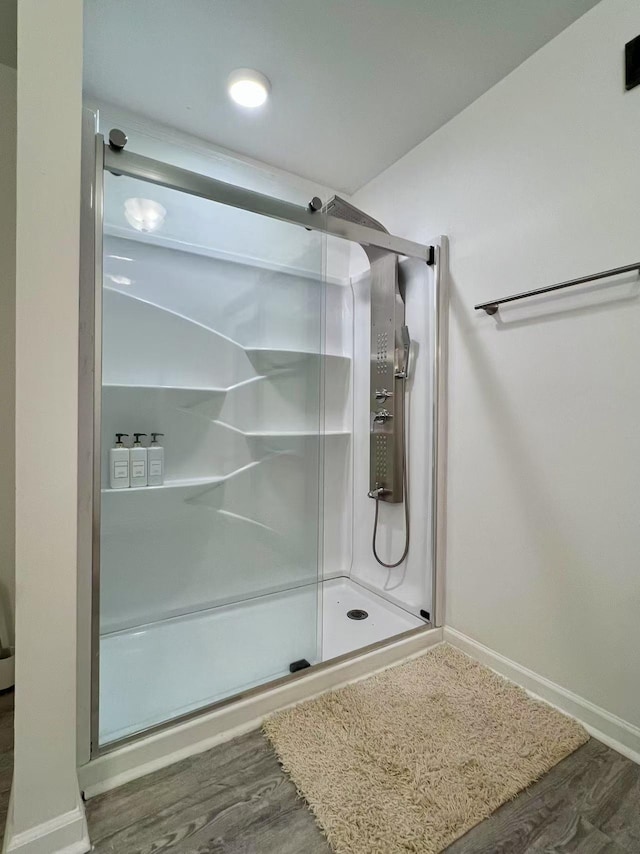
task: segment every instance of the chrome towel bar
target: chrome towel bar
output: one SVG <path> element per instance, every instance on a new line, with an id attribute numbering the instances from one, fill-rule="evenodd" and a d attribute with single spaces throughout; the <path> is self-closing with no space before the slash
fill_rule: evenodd
<path id="1" fill-rule="evenodd" d="M 636 270 L 640 271 L 640 262 L 619 267 L 545 287 L 516 294 L 478 304 L 474 306 L 475 310 L 483 310 L 489 315 L 494 315 L 498 311 L 498 307 L 502 304 L 524 299 L 541 294 L 547 293 L 577 285 L 601 279 Z"/>

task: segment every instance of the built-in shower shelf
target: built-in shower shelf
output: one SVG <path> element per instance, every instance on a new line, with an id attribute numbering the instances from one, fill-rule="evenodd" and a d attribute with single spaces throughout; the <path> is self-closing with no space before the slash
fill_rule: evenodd
<path id="1" fill-rule="evenodd" d="M 203 477 L 199 478 L 173 479 L 166 480 L 162 485 L 156 486 L 133 487 L 118 489 L 104 488 L 101 493 L 111 495 L 126 495 L 146 493 L 160 493 L 168 491 L 179 494 L 186 499 L 202 494 L 246 473 L 258 467 L 267 459 L 288 454 L 287 450 L 275 452 L 261 460 L 255 460 L 225 475 Z"/>
<path id="2" fill-rule="evenodd" d="M 216 486 L 226 481 L 229 476 L 212 476 L 208 477 L 184 479 L 166 480 L 162 485 L 154 486 L 146 486 L 117 489 L 108 488 L 102 489 L 102 494 L 108 494 L 127 495 L 144 493 L 163 492 L 169 490 L 180 491 L 205 490 Z"/>
<path id="3" fill-rule="evenodd" d="M 343 362 L 347 364 L 350 360 L 349 356 L 338 354 L 325 354 L 313 351 L 289 349 L 254 348 L 244 348 L 247 356 L 255 368 L 261 372 L 290 367 L 304 360 L 323 358 L 328 361 Z"/>
<path id="4" fill-rule="evenodd" d="M 186 492 L 185 499 L 204 493 L 246 473 L 258 467 L 268 459 L 289 454 L 288 450 L 279 450 L 260 460 L 255 460 L 225 475 L 203 477 L 199 478 L 173 479 L 166 480 L 162 485 L 156 486 L 132 487 L 117 489 L 108 488 L 102 489 L 103 495 L 126 495 L 146 493 L 161 493 L 169 490 L 177 493 Z"/>
<path id="5" fill-rule="evenodd" d="M 220 420 L 214 420 L 213 423 L 219 427 L 227 429 L 246 439 L 273 438 L 312 438 L 320 436 L 329 437 L 351 436 L 350 431 L 332 429 L 326 430 L 321 430 L 317 428 L 310 428 L 298 430 L 277 429 L 254 431 L 248 431 L 227 422 Z"/>
<path id="6" fill-rule="evenodd" d="M 246 432 L 242 431 L 244 436 L 251 438 L 305 438 L 322 437 L 326 438 L 333 437 L 347 437 L 352 434 L 347 431 L 304 431 L 275 431 L 256 431 Z"/>
<path id="7" fill-rule="evenodd" d="M 208 398 L 227 394 L 228 388 L 221 387 L 178 386 L 143 384 L 126 384 L 104 383 L 103 390 L 133 395 L 154 394 L 167 394 L 179 405 L 189 405 Z"/>
<path id="8" fill-rule="evenodd" d="M 104 388 L 135 390 L 154 390 L 171 392 L 190 391 L 213 393 L 226 393 L 228 389 L 224 387 L 190 386 L 177 386 L 165 385 L 143 384 L 123 384 L 105 383 Z"/>

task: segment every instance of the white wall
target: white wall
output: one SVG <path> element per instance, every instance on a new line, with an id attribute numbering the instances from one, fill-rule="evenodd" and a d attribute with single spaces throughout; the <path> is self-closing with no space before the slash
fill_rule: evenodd
<path id="1" fill-rule="evenodd" d="M 78 263 L 82 41 L 82 0 L 20 0 L 18 14 L 17 231 L 16 264 L 16 644 L 15 753 L 12 797 L 4 850 L 35 854 L 63 850 L 79 854 L 89 849 L 76 775 L 76 539 L 78 304 Z"/>
<path id="2" fill-rule="evenodd" d="M 13 620 L 15 591 L 14 552 L 15 544 L 15 426 L 15 199 L 16 107 L 16 70 L 0 64 L 0 150 L 2 154 L 0 161 L 0 474 L 0 636 L 3 644 L 13 643 Z"/>
<path id="3" fill-rule="evenodd" d="M 601 284 L 504 309 L 498 321 L 472 309 L 477 302 L 640 260 L 639 170 L 640 88 L 625 94 L 623 83 L 623 44 L 640 33 L 640 7 L 636 0 L 604 0 L 467 109 L 358 193 L 354 200 L 395 232 L 418 241 L 442 232 L 451 238 L 452 304 L 450 338 L 447 583 L 447 624 L 635 725 L 640 725 L 640 572 L 640 289 L 637 276 L 626 276 L 619 285 Z"/>

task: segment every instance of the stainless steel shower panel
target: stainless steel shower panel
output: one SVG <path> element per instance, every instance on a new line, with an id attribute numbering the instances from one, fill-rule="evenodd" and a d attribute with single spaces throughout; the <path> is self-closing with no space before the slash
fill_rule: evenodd
<path id="1" fill-rule="evenodd" d="M 370 496 L 391 503 L 401 503 L 403 499 L 404 380 L 407 369 L 408 349 L 404 338 L 409 334 L 405 327 L 405 305 L 399 286 L 398 256 L 385 249 L 371 245 L 361 244 L 370 262 L 371 337 L 370 358 Z M 386 233 L 385 227 L 371 216 L 335 195 L 326 204 L 325 211 L 331 216 L 362 226 Z"/>
<path id="2" fill-rule="evenodd" d="M 391 503 L 399 503 L 403 501 L 404 379 L 400 376 L 404 369 L 404 350 L 402 331 L 405 321 L 405 306 L 399 289 L 397 256 L 387 252 L 371 249 L 367 252 L 370 262 L 371 327 L 370 380 L 370 491 L 377 494 L 381 500 Z"/>

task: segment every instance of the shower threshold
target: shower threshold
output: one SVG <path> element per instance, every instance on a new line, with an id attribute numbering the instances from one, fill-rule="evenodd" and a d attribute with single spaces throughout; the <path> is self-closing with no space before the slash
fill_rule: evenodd
<path id="1" fill-rule="evenodd" d="M 105 746 L 288 674 L 288 664 L 303 657 L 315 662 L 326 661 L 425 625 L 423 621 L 347 578 L 336 578 L 322 582 L 322 656 L 296 646 L 296 638 L 309 638 L 309 621 L 317 618 L 317 600 L 310 588 L 300 588 L 104 636 L 100 643 L 100 745 Z M 350 619 L 348 611 L 365 611 L 367 618 Z"/>

